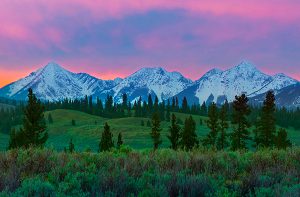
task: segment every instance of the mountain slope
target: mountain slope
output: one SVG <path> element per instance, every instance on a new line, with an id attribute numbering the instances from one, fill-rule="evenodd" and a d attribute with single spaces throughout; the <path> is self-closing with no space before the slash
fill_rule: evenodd
<path id="1" fill-rule="evenodd" d="M 116 101 L 119 102 L 123 93 L 127 93 L 130 101 L 137 99 L 141 96 L 143 100 L 147 100 L 147 94 L 156 95 L 160 101 L 167 99 L 177 94 L 185 89 L 193 83 L 192 81 L 184 77 L 178 72 L 169 72 L 162 68 L 158 67 L 154 68 L 143 68 L 126 78 L 116 86 L 113 89 L 114 96 Z"/>
<path id="2" fill-rule="evenodd" d="M 282 107 L 291 108 L 300 107 L 300 83 L 296 83 L 296 84 L 291 85 L 283 88 L 279 90 L 275 93 L 276 103 L 277 106 Z M 253 104 L 258 104 L 258 105 L 262 104 L 265 98 L 265 94 L 267 93 L 263 93 L 250 98 L 250 102 Z"/>
<path id="3" fill-rule="evenodd" d="M 92 95 L 100 92 L 107 89 L 110 89 L 116 85 L 116 82 L 110 80 L 106 81 L 98 79 L 87 74 L 81 73 L 77 74 L 66 70 L 54 62 L 50 62 L 44 67 L 32 73 L 28 76 L 4 87 L 0 91 L 0 96 L 8 97 L 10 98 L 22 100 L 26 98 L 28 88 L 32 88 L 39 99 L 53 101 L 60 100 L 66 98 L 72 98 L 72 99 L 85 97 L 83 96 L 88 95 Z"/>
<path id="4" fill-rule="evenodd" d="M 267 75 L 258 70 L 254 65 L 246 61 L 242 61 L 241 63 L 234 67 L 230 69 L 224 71 L 216 69 L 211 70 L 204 75 L 191 86 L 182 92 L 177 95 L 181 100 L 185 95 L 190 101 L 194 102 L 201 103 L 205 101 L 209 103 L 214 101 L 219 104 L 223 103 L 226 99 L 233 102 L 235 95 L 239 95 L 242 93 L 246 93 L 249 97 L 253 97 L 260 94 L 264 93 L 269 90 L 273 90 L 276 91 L 288 86 L 299 82 L 283 74 L 279 74 L 272 76 Z"/>

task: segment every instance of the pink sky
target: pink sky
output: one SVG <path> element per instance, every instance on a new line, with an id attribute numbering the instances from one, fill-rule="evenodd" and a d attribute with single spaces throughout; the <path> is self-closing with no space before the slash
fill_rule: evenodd
<path id="1" fill-rule="evenodd" d="M 230 0 L 226 1 L 176 0 L 163 1 L 101 0 L 88 1 L 76 0 L 37 0 L 1 0 L 0 5 L 0 87 L 26 75 L 50 61 L 54 61 L 75 72 L 86 72 L 104 79 L 127 76 L 143 66 L 161 66 L 171 71 L 176 70 L 193 79 L 198 79 L 205 72 L 214 67 L 226 69 L 246 59 L 256 64 L 258 68 L 271 74 L 282 72 L 300 80 L 300 22 L 300 0 L 273 0 L 263 1 L 254 0 L 250 1 Z"/>

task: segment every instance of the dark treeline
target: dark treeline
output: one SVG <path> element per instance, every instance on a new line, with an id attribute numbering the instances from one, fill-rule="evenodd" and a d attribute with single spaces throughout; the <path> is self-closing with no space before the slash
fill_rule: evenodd
<path id="1" fill-rule="evenodd" d="M 108 95 L 104 101 L 98 98 L 96 100 L 91 96 L 87 96 L 83 99 L 76 99 L 74 100 L 68 99 L 58 102 L 45 102 L 45 108 L 47 111 L 57 109 L 70 109 L 80 111 L 94 115 L 110 118 L 131 117 L 131 116 L 140 117 L 147 117 L 151 118 L 154 112 L 159 112 L 161 120 L 170 121 L 172 112 L 178 112 L 196 115 L 207 116 L 208 114 L 208 109 L 211 103 L 208 104 L 204 102 L 201 104 L 189 104 L 185 96 L 180 103 L 177 97 L 174 97 L 170 100 L 159 102 L 158 98 L 149 95 L 147 101 L 141 99 L 141 97 L 132 104 L 128 99 L 127 94 L 123 94 L 121 103 L 114 103 L 112 96 Z M 291 127 L 295 129 L 300 129 L 300 108 L 293 110 L 289 110 L 283 107 L 284 108 L 276 108 L 275 112 L 276 122 L 278 126 L 286 128 Z M 248 117 L 250 123 L 254 125 L 261 110 L 261 106 L 250 106 L 251 112 Z M 233 111 L 232 104 L 227 102 L 226 99 L 224 106 L 227 112 L 228 120 L 231 120 Z M 178 121 L 183 124 L 182 120 Z M 221 108 L 221 105 L 216 107 Z"/>
<path id="2" fill-rule="evenodd" d="M 43 102 L 46 111 L 58 109 L 68 109 L 80 111 L 94 115 L 110 118 L 114 118 L 129 117 L 133 116 L 138 117 L 146 117 L 151 118 L 154 112 L 158 112 L 161 120 L 170 121 L 172 112 L 180 112 L 184 113 L 204 116 L 208 116 L 208 109 L 211 103 L 208 104 L 204 102 L 201 104 L 189 104 L 187 99 L 184 97 L 182 101 L 179 101 L 177 97 L 174 97 L 170 100 L 159 102 L 158 98 L 150 95 L 146 101 L 141 99 L 141 97 L 132 103 L 128 99 L 127 94 L 123 94 L 121 103 L 115 103 L 112 96 L 108 95 L 104 101 L 98 98 L 94 99 L 92 96 L 74 100 L 68 99 L 64 99 L 63 101 L 55 102 Z M 5 108 L 0 106 L 0 132 L 5 133 L 9 133 L 12 127 L 16 125 L 20 125 L 22 122 L 24 107 L 25 104 L 11 100 L 3 100 L 2 98 L 1 102 L 12 105 L 15 107 Z M 278 126 L 286 128 L 292 127 L 298 131 L 300 128 L 300 109 L 298 108 L 294 110 L 289 110 L 285 108 L 277 108 L 275 111 L 276 123 Z M 257 107 L 250 106 L 251 112 L 248 117 L 249 122 L 253 125 L 255 124 L 261 110 L 261 106 Z M 232 104 L 225 101 L 224 106 L 227 112 L 227 117 L 228 121 L 231 121 L 233 109 Z M 181 124 L 183 124 L 185 120 L 176 120 Z M 221 108 L 221 105 L 216 107 Z"/>
<path id="3" fill-rule="evenodd" d="M 13 126 L 21 124 L 22 122 L 23 107 L 20 105 L 19 105 L 15 107 L 11 107 L 1 108 L 1 105 L 0 108 L 0 132 L 7 134 L 9 134 Z"/>

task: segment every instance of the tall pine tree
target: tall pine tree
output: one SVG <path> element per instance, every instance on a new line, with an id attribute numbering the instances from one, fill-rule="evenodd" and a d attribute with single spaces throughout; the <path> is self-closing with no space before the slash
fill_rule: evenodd
<path id="1" fill-rule="evenodd" d="M 228 109 L 226 103 L 224 105 L 223 104 L 219 113 L 219 129 L 220 133 L 217 140 L 217 148 L 223 150 L 228 146 L 228 138 L 227 130 L 229 127 L 229 125 L 227 121 L 227 117 Z"/>
<path id="2" fill-rule="evenodd" d="M 160 120 L 158 112 L 157 112 L 153 114 L 152 119 L 152 130 L 150 134 L 153 141 L 153 147 L 155 151 L 162 142 L 161 138 L 160 137 L 160 130 L 161 132 L 160 124 Z"/>
<path id="3" fill-rule="evenodd" d="M 218 119 L 218 112 L 216 104 L 213 102 L 212 102 L 208 109 L 208 120 L 206 121 L 207 125 L 207 126 L 210 130 L 206 137 L 203 141 L 204 146 L 215 147 L 216 145 L 217 137 L 219 128 Z"/>
<path id="4" fill-rule="evenodd" d="M 192 117 L 193 116 L 189 116 L 185 121 L 183 130 L 181 134 L 181 146 L 186 150 L 191 150 L 191 149 L 199 144 L 199 142 L 197 138 L 196 129 L 196 124 Z"/>
<path id="5" fill-rule="evenodd" d="M 121 131 L 118 135 L 117 148 L 119 149 L 123 143 Z"/>
<path id="6" fill-rule="evenodd" d="M 46 125 L 44 117 L 44 108 L 40 101 L 36 97 L 31 88 L 28 91 L 28 103 L 26 107 L 25 108 L 24 112 L 23 129 L 19 132 L 24 132 L 23 137 L 24 137 L 23 141 L 23 145 L 26 147 L 33 146 L 44 146 L 44 145 L 48 138 L 48 134 L 46 130 Z"/>
<path id="7" fill-rule="evenodd" d="M 261 114 L 259 119 L 257 123 L 257 127 L 255 131 L 255 138 L 254 140 L 257 146 L 270 147 L 274 146 L 274 142 L 276 134 L 276 128 L 275 109 L 276 111 L 275 104 L 275 97 L 273 92 L 272 91 L 268 91 L 261 110 Z"/>
<path id="8" fill-rule="evenodd" d="M 286 149 L 286 148 L 291 146 L 291 142 L 290 141 L 287 137 L 287 131 L 285 130 L 286 129 L 280 128 L 278 132 L 277 136 L 275 136 L 274 141 L 274 145 L 275 143 L 276 148 L 281 149 Z"/>
<path id="9" fill-rule="evenodd" d="M 72 140 L 72 139 L 71 137 L 69 144 L 69 148 L 68 148 L 70 153 L 73 153 L 75 150 L 75 146 Z"/>
<path id="10" fill-rule="evenodd" d="M 175 114 L 172 114 L 171 121 L 171 126 L 169 128 L 169 133 L 171 133 L 167 136 L 170 141 L 171 145 L 171 148 L 175 150 L 179 147 L 180 133 L 180 127 L 177 123 L 177 120 Z"/>
<path id="11" fill-rule="evenodd" d="M 101 152 L 110 150 L 113 146 L 114 147 L 113 139 L 113 135 L 110 130 L 110 126 L 106 122 L 104 126 L 104 130 L 102 134 L 101 140 L 99 144 L 99 151 L 101 151 Z"/>
<path id="12" fill-rule="evenodd" d="M 165 120 L 168 122 L 170 122 L 170 117 L 171 119 L 170 115 L 171 105 L 170 107 L 170 102 L 168 99 L 167 103 L 166 112 L 165 116 L 166 116 Z"/>
<path id="13" fill-rule="evenodd" d="M 250 127 L 250 123 L 248 122 L 247 117 L 250 113 L 251 111 L 249 106 L 248 105 L 248 99 L 245 94 L 240 95 L 242 96 L 235 96 L 235 99 L 233 103 L 233 112 L 232 117 L 233 131 L 231 135 L 231 149 L 234 150 L 243 149 L 247 149 L 247 140 L 251 139 L 249 135 L 248 127 L 249 128 Z"/>
<path id="14" fill-rule="evenodd" d="M 188 113 L 189 112 L 189 108 L 187 99 L 188 98 L 184 97 L 182 103 L 182 112 L 184 113 Z"/>

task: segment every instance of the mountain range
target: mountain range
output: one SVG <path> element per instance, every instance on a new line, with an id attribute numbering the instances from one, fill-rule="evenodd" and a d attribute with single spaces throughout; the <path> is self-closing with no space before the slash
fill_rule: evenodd
<path id="1" fill-rule="evenodd" d="M 157 96 L 160 101 L 169 99 L 175 96 L 181 100 L 186 96 L 190 103 L 215 102 L 221 105 L 225 100 L 232 101 L 236 95 L 244 93 L 250 98 L 250 102 L 254 104 L 259 104 L 263 102 L 265 93 L 269 90 L 273 90 L 275 94 L 277 105 L 281 107 L 284 106 L 290 108 L 300 107 L 300 82 L 282 73 L 271 76 L 260 71 L 251 63 L 243 60 L 241 63 L 227 70 L 213 69 L 204 74 L 200 79 L 193 81 L 187 78 L 178 72 L 168 72 L 164 68 L 156 67 L 142 68 L 124 79 L 118 78 L 111 80 L 102 80 L 85 73 L 74 73 L 67 70 L 54 62 L 50 63 L 27 76 L 0 89 L 0 97 L 22 100 L 26 99 L 28 88 L 32 88 L 38 98 L 42 100 L 57 101 L 66 98 L 73 99 L 82 98 L 86 95 L 96 97 L 104 100 L 108 94 L 113 96 L 115 102 L 121 102 L 123 92 L 127 93 L 130 101 L 136 100 L 141 96 L 143 100 L 146 100 L 148 95 Z"/>

